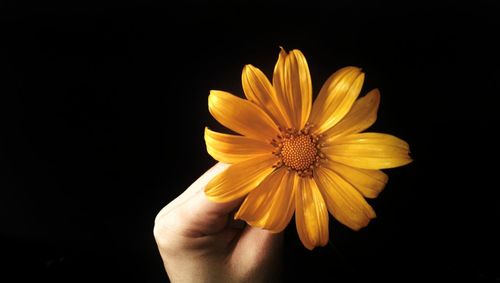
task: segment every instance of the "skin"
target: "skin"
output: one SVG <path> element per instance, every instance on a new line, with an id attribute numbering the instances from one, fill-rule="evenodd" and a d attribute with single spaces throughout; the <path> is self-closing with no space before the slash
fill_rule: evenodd
<path id="1" fill-rule="evenodd" d="M 281 282 L 283 234 L 273 234 L 265 230 L 251 227 L 240 221 L 235 221 L 232 216 L 241 203 L 242 199 L 227 203 L 216 203 L 208 200 L 204 193 L 205 186 L 213 177 L 227 168 L 227 164 L 218 163 L 203 175 L 178 197 L 171 202 L 160 211 L 155 219 L 154 236 L 167 273 L 171 282 Z"/>

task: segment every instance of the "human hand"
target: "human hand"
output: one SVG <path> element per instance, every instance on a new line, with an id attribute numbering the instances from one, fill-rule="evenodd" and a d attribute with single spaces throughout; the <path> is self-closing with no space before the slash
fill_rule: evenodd
<path id="1" fill-rule="evenodd" d="M 251 227 L 240 221 L 233 220 L 233 214 L 236 208 L 241 204 L 242 199 L 227 203 L 216 203 L 208 200 L 204 193 L 205 186 L 213 177 L 227 168 L 228 164 L 218 163 L 204 174 L 185 191 L 161 210 L 155 219 L 154 234 L 164 265 L 171 282 L 275 282 L 280 280 L 282 264 L 282 234 L 273 234 L 265 230 Z"/>

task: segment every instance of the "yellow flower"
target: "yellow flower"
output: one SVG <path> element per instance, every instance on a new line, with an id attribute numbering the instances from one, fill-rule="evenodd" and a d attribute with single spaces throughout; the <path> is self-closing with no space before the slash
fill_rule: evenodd
<path id="1" fill-rule="evenodd" d="M 375 212 L 364 198 L 376 198 L 387 182 L 388 176 L 379 169 L 398 167 L 411 162 L 408 143 L 394 136 L 380 133 L 362 132 L 375 122 L 380 98 L 377 88 L 358 100 L 365 74 L 357 67 L 346 67 L 337 71 L 325 82 L 313 104 L 312 99 L 312 86 L 308 65 L 304 56 L 299 50 L 293 50 L 288 54 L 282 49 L 275 67 L 271 84 L 264 74 L 252 65 L 245 65 L 242 75 L 242 84 L 246 99 L 242 99 L 223 91 L 211 90 L 208 101 L 209 110 L 213 117 L 226 127 L 241 135 L 233 135 L 220 133 L 205 129 L 205 139 L 208 153 L 218 161 L 231 164 L 229 168 L 211 180 L 205 190 L 206 197 L 216 202 L 226 202 L 246 197 L 234 217 L 254 226 L 276 232 L 284 230 L 295 212 L 297 231 L 304 246 L 309 249 L 326 245 L 329 239 L 328 230 L 328 211 L 340 222 L 354 230 L 359 230 L 375 217 Z"/>

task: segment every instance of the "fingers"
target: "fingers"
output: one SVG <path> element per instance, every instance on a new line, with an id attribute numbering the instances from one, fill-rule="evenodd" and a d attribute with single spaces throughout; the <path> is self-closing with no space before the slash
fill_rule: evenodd
<path id="1" fill-rule="evenodd" d="M 204 182 L 202 189 L 189 200 L 183 203 L 183 205 L 179 207 L 179 211 L 185 218 L 184 226 L 186 230 L 192 232 L 192 236 L 200 236 L 216 234 L 225 228 L 228 223 L 229 215 L 241 204 L 242 200 L 240 199 L 224 203 L 218 203 L 208 200 L 203 190 L 206 184 Z"/>
<path id="2" fill-rule="evenodd" d="M 155 224 L 161 218 L 165 215 L 174 210 L 196 194 L 203 190 L 207 183 L 215 176 L 226 169 L 230 165 L 219 162 L 212 167 L 201 176 L 180 195 L 175 199 L 165 206 L 158 214 L 155 220 Z"/>
<path id="3" fill-rule="evenodd" d="M 160 220 L 162 225 L 166 225 L 187 237 L 199 237 L 214 234 L 222 230 L 227 223 L 228 215 L 241 203 L 241 199 L 225 203 L 216 203 L 208 200 L 205 195 L 204 189 L 208 182 L 215 176 L 227 168 L 228 164 L 218 163 L 205 173 L 178 197 L 161 210 L 157 216 L 155 221 L 155 225 L 159 225 Z"/>

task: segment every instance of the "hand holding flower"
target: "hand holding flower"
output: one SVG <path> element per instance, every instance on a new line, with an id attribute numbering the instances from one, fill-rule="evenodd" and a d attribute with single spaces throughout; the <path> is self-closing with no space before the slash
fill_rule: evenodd
<path id="1" fill-rule="evenodd" d="M 244 222 L 233 220 L 232 213 L 240 205 L 241 199 L 225 203 L 215 203 L 208 200 L 203 191 L 207 183 L 216 175 L 227 168 L 226 164 L 218 163 L 202 176 L 178 197 L 161 210 L 157 216 L 155 222 L 154 234 L 166 270 L 171 282 L 277 282 L 281 273 L 281 258 L 282 234 L 273 234 L 265 230 L 248 226 Z"/>

